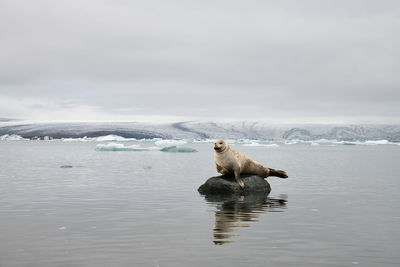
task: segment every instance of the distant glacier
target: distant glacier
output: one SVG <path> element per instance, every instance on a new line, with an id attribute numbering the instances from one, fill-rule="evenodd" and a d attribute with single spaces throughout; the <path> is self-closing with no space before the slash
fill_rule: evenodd
<path id="1" fill-rule="evenodd" d="M 45 136 L 50 136 L 54 138 L 72 138 L 95 137 L 110 135 L 117 135 L 125 138 L 146 139 L 193 139 L 197 140 L 216 139 L 234 139 L 263 140 L 272 141 L 295 140 L 311 141 L 325 139 L 330 140 L 347 141 L 387 140 L 390 142 L 400 142 L 400 125 L 326 125 L 322 124 L 306 125 L 288 125 L 284 124 L 280 125 L 263 122 L 218 122 L 186 121 L 188 122 L 164 123 L 120 122 L 98 123 L 20 123 L 16 122 L 10 123 L 0 123 L 0 135 L 10 135 L 15 134 L 27 138 L 31 138 Z"/>

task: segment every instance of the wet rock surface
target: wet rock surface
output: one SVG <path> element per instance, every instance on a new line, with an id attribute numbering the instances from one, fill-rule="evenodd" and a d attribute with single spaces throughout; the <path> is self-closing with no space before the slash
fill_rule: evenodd
<path id="1" fill-rule="evenodd" d="M 241 178 L 245 185 L 243 190 L 236 181 L 234 177 L 228 176 L 218 176 L 209 178 L 205 183 L 198 188 L 199 193 L 204 195 L 217 194 L 238 194 L 247 195 L 257 193 L 262 193 L 269 194 L 271 190 L 269 183 L 261 177 L 250 175 L 252 176 L 245 176 L 241 177 Z"/>

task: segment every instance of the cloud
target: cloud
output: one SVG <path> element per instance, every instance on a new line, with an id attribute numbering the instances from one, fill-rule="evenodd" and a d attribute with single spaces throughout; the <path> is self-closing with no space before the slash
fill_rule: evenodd
<path id="1" fill-rule="evenodd" d="M 242 119 L 280 117 L 284 119 L 296 117 L 399 117 L 400 83 L 400 36 L 399 2 L 395 1 L 378 2 L 374 1 L 278 1 L 152 1 L 34 1 L 3 1 L 0 10 L 0 97 L 14 100 L 23 96 L 35 100 L 30 108 L 22 109 L 18 106 L 1 109 L 11 116 L 32 116 L 32 110 L 45 100 L 49 109 L 64 110 L 58 103 L 75 103 L 75 108 L 82 107 L 90 118 L 94 111 L 111 116 L 180 116 L 212 118 L 217 117 Z"/>

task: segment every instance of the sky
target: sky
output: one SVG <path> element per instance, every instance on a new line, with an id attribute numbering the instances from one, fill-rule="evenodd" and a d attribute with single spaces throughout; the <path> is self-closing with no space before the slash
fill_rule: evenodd
<path id="1" fill-rule="evenodd" d="M 176 1 L 70 0 L 60 1 L 0 0 L 0 117 L 38 121 L 56 121 L 215 120 L 260 120 L 280 122 L 324 122 L 400 123 L 400 1 L 337 0 L 327 1 L 207 0 L 198 1 L 186 0 Z"/>

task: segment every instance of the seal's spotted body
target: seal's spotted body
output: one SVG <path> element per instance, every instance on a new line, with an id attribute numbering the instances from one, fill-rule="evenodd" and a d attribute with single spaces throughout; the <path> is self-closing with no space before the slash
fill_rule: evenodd
<path id="1" fill-rule="evenodd" d="M 215 156 L 215 162 L 217 171 L 222 174 L 231 174 L 235 176 L 235 178 L 241 187 L 244 188 L 244 184 L 240 177 L 241 174 L 247 174 L 256 175 L 263 178 L 267 178 L 269 176 L 277 176 L 282 178 L 286 178 L 288 177 L 285 171 L 268 168 L 253 160 L 243 153 L 238 151 L 231 150 L 228 144 L 223 140 L 219 140 L 214 144 Z"/>

